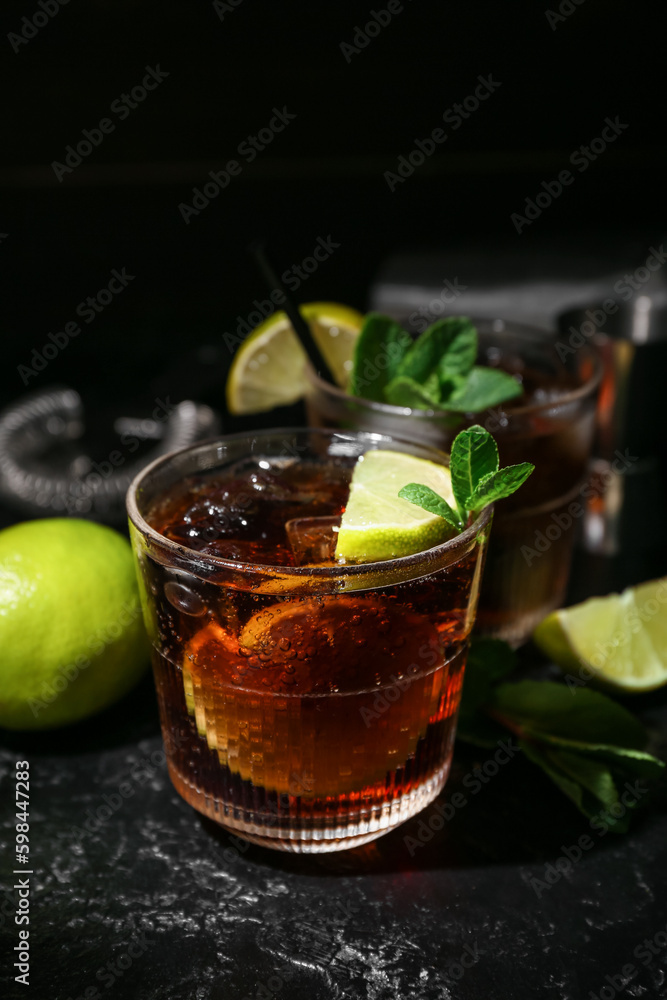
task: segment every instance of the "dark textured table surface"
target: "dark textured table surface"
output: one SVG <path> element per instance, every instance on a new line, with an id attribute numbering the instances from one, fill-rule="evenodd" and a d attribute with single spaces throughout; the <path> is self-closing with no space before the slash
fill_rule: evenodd
<path id="1" fill-rule="evenodd" d="M 234 841 L 179 798 L 168 778 L 152 681 L 148 676 L 134 692 L 99 717 L 53 734 L 0 734 L 0 840 L 1 852 L 0 949 L 5 998 L 168 1000 L 298 1000 L 349 997 L 371 1000 L 611 1000 L 615 996 L 667 998 L 667 797 L 662 789 L 648 808 L 638 812 L 629 835 L 601 834 L 518 752 L 499 765 L 492 752 L 457 744 L 453 772 L 440 800 L 408 823 L 364 848 L 337 854 L 297 857 Z M 14 921 L 18 895 L 13 874 L 14 766 L 18 760 L 30 762 L 30 935 L 31 971 L 29 988 L 15 983 L 11 966 L 19 928 Z M 577 557 L 572 575 L 571 601 L 665 573 L 667 553 L 657 550 L 617 562 Z M 653 750 L 667 760 L 667 695 L 664 690 L 631 702 L 651 731 Z M 528 647 L 522 654 L 522 668 L 542 676 L 560 676 Z M 466 802 L 455 811 L 442 808 L 457 790 Z M 576 860 L 575 844 L 586 834 L 593 844 Z M 5 510 L 4 524 L 16 516 Z"/>
<path id="2" fill-rule="evenodd" d="M 6 973 L 17 937 L 11 867 L 14 814 L 10 798 L 15 760 L 30 761 L 31 899 L 30 922 L 31 977 L 29 989 L 11 981 L 5 996 L 60 1000 L 109 996 L 137 1000 L 217 1000 L 359 997 L 369 1000 L 467 998 L 576 1000 L 666 996 L 667 942 L 667 807 L 660 793 L 624 838 L 594 830 L 518 752 L 499 765 L 490 752 L 459 746 L 446 794 L 419 816 L 369 846 L 340 854 L 299 858 L 236 842 L 181 801 L 168 780 L 151 682 L 148 677 L 130 697 L 100 717 L 58 734 L 28 737 L 6 734 L 0 757 L 3 779 L 2 828 L 5 865 L 0 936 Z M 667 699 L 661 693 L 636 703 L 658 746 L 667 727 Z M 456 790 L 466 799 L 445 824 L 441 807 Z M 574 845 L 587 832 L 593 842 L 577 861 Z M 523 658 L 529 669 L 536 662 L 528 652 Z"/>

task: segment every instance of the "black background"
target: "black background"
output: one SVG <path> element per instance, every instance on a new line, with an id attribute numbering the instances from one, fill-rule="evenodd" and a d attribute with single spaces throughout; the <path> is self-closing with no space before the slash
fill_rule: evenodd
<path id="1" fill-rule="evenodd" d="M 17 368 L 72 318 L 78 303 L 107 285 L 111 269 L 126 267 L 136 280 L 27 386 L 32 389 L 58 382 L 75 386 L 89 402 L 153 396 L 156 374 L 172 371 L 175 391 L 184 372 L 182 359 L 202 344 L 217 344 L 265 289 L 245 251 L 250 238 L 266 237 L 280 271 L 310 254 L 319 235 L 342 244 L 301 289 L 304 299 L 328 298 L 364 308 L 369 283 L 386 254 L 404 248 L 452 249 L 464 243 L 491 252 L 508 241 L 542 247 L 554 238 L 575 252 L 639 233 L 648 241 L 665 231 L 664 56 L 657 4 L 586 0 L 552 28 L 541 3 L 515 1 L 511 4 L 406 1 L 402 10 L 364 49 L 345 58 L 340 44 L 352 42 L 374 6 L 366 3 L 279 3 L 245 0 L 221 18 L 211 2 L 70 2 L 15 53 L 7 36 L 40 8 L 8 1 L 2 7 L 4 138 L 0 155 L 2 306 L 1 401 L 13 400 L 26 388 Z M 616 142 L 531 226 L 518 235 L 509 217 L 564 167 L 573 150 L 599 136 L 608 115 L 628 125 Z M 185 223 L 178 208 L 236 153 L 239 143 L 269 123 L 274 105 L 298 116 L 200 215 Z M 450 134 L 445 144 L 392 193 L 382 175 L 439 125 Z M 51 165 L 108 115 L 116 129 L 60 183 Z M 146 66 L 158 65 L 170 75 L 123 121 L 108 112 L 112 102 L 141 82 Z M 455 132 L 441 121 L 443 112 L 473 93 L 479 74 L 502 84 Z M 219 359 L 220 404 L 228 350 Z M 214 397 L 218 371 L 209 373 Z"/>

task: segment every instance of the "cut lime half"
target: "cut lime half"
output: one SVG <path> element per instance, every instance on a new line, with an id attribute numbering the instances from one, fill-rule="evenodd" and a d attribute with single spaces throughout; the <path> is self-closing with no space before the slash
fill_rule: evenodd
<path id="1" fill-rule="evenodd" d="M 353 472 L 348 503 L 342 518 L 336 549 L 336 558 L 342 562 L 368 562 L 386 560 L 426 550 L 454 536 L 455 532 L 445 520 L 398 496 L 399 491 L 408 484 L 415 482 L 429 486 L 455 507 L 449 468 L 404 453 L 385 450 L 373 450 L 360 457 Z"/>
<path id="2" fill-rule="evenodd" d="M 535 629 L 533 637 L 538 646 L 560 666 L 570 673 L 597 681 L 606 686 L 628 693 L 638 693 L 655 689 L 667 683 L 667 578 L 651 581 L 602 598 L 592 598 L 580 604 L 551 613 Z"/>

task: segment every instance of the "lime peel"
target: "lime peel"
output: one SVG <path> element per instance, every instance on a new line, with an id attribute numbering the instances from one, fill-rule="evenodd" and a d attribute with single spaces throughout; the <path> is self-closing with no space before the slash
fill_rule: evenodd
<path id="1" fill-rule="evenodd" d="M 226 397 L 229 411 L 235 415 L 264 412 L 279 406 L 295 403 L 304 396 L 307 390 L 306 369 L 307 358 L 285 312 L 279 311 L 271 315 L 248 335 L 236 353 L 227 378 Z M 354 348 L 363 320 L 362 315 L 353 309 L 336 303 L 314 302 L 300 306 L 300 311 L 308 323 L 337 384 L 342 388 L 347 386 Z"/>
<path id="2" fill-rule="evenodd" d="M 667 683 L 667 577 L 601 597 L 591 598 L 578 605 L 553 612 L 538 625 L 533 634 L 536 644 L 562 668 L 587 679 L 592 679 L 604 686 L 627 693 L 636 693 L 653 690 Z"/>
<path id="3" fill-rule="evenodd" d="M 456 532 L 441 518 L 399 497 L 399 489 L 417 478 L 453 502 L 450 473 L 447 467 L 404 453 L 379 449 L 368 452 L 357 461 L 351 481 L 349 500 L 341 521 L 336 548 L 336 557 L 339 562 L 368 562 L 388 560 L 426 550 L 452 537 Z"/>
<path id="4" fill-rule="evenodd" d="M 133 686 L 149 664 L 149 649 L 144 628 L 134 564 L 129 542 L 116 531 L 93 522 L 74 518 L 52 518 L 21 523 L 0 531 L 0 724 L 10 729 L 44 729 L 64 725 L 84 718 L 114 702 Z"/>

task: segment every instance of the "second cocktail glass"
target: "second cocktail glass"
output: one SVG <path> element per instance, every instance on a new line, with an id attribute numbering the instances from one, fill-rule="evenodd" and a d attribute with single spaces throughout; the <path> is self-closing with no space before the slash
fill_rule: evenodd
<path id="1" fill-rule="evenodd" d="M 586 508 L 588 464 L 594 435 L 597 393 L 602 369 L 597 355 L 590 348 L 557 350 L 556 340 L 546 332 L 498 320 L 473 320 L 479 335 L 479 363 L 502 368 L 524 380 L 525 397 L 464 419 L 452 413 L 403 408 L 354 397 L 309 372 L 308 415 L 310 425 L 396 434 L 449 452 L 455 434 L 464 426 L 479 423 L 495 437 L 503 466 L 527 461 L 535 464 L 535 473 L 516 495 L 500 502 L 496 513 L 478 612 L 478 629 L 516 645 L 524 641 L 544 616 L 564 602 L 575 535 Z"/>

